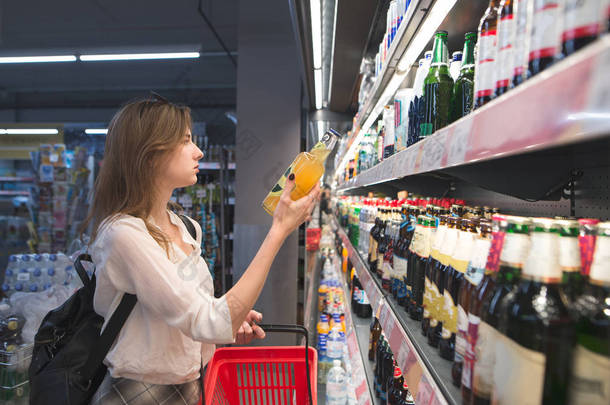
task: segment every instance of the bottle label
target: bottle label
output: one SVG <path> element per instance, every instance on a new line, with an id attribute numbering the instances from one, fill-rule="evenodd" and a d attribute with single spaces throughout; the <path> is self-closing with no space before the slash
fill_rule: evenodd
<path id="1" fill-rule="evenodd" d="M 460 355 L 460 359 L 461 361 L 466 352 L 467 337 L 468 331 L 468 314 L 461 305 L 457 305 L 457 331 L 456 336 L 455 347 L 456 359 L 458 354 Z"/>
<path id="2" fill-rule="evenodd" d="M 439 313 L 438 308 L 439 308 L 440 294 L 438 288 L 434 282 L 430 282 L 430 306 L 429 311 L 431 320 L 431 326 L 436 326 L 438 322 Z M 432 325 L 433 320 L 435 325 Z"/>
<path id="3" fill-rule="evenodd" d="M 473 390 L 476 395 L 480 397 L 490 399 L 491 397 L 493 382 L 493 375 L 495 359 L 495 344 L 500 334 L 491 326 L 485 322 L 480 322 L 478 329 L 478 336 L 476 341 L 475 354 L 476 360 L 474 364 L 473 381 Z"/>
<path id="4" fill-rule="evenodd" d="M 425 285 L 423 297 L 423 317 L 425 318 L 429 318 L 430 316 L 430 308 L 432 300 L 431 291 L 431 284 L 430 280 L 426 275 L 425 280 Z"/>
<path id="5" fill-rule="evenodd" d="M 29 281 L 30 279 L 30 273 L 28 272 L 19 272 L 17 275 L 17 280 L 20 281 Z"/>
<path id="6" fill-rule="evenodd" d="M 567 272 L 571 272 L 580 271 L 581 266 L 580 255 L 577 237 L 559 237 L 559 261 L 562 271 Z"/>
<path id="7" fill-rule="evenodd" d="M 327 356 L 334 359 L 339 359 L 342 357 L 343 353 L 343 343 L 339 340 L 332 340 L 328 339 L 327 342 Z"/>
<path id="8" fill-rule="evenodd" d="M 426 259 L 429 257 L 431 249 L 431 230 L 429 227 L 425 227 L 421 232 L 420 243 L 417 254 L 422 258 Z"/>
<path id="9" fill-rule="evenodd" d="M 439 253 L 442 246 L 443 246 L 444 238 L 447 228 L 447 227 L 443 225 L 438 227 L 433 241 L 432 248 L 432 256 L 436 258 L 434 254 L 434 252 Z"/>
<path id="10" fill-rule="evenodd" d="M 556 0 L 542 0 L 536 2 L 538 7 L 534 10 L 534 14 L 531 35 L 531 42 L 529 56 L 529 61 L 540 58 L 553 57 L 555 56 L 560 38 L 558 32 L 560 23 L 558 25 L 560 11 L 559 4 Z"/>
<path id="11" fill-rule="evenodd" d="M 468 337 L 466 347 L 466 352 L 462 372 L 462 385 L 468 389 L 472 389 L 473 372 L 476 356 L 475 347 L 477 342 L 480 318 L 470 313 L 468 315 Z"/>
<path id="12" fill-rule="evenodd" d="M 513 47 L 515 36 L 516 22 L 512 14 L 502 18 L 498 23 L 498 69 L 496 81 L 496 88 L 504 87 L 508 87 L 512 79 L 514 62 L 513 57 L 514 48 Z"/>
<path id="13" fill-rule="evenodd" d="M 513 76 L 522 76 L 525 70 L 528 60 L 526 52 L 527 24 L 527 0 L 517 0 L 514 5 L 514 9 L 516 13 L 516 22 L 514 48 L 513 56 L 514 60 L 514 67 Z"/>
<path id="14" fill-rule="evenodd" d="M 597 36 L 600 30 L 599 13 L 600 12 L 599 1 L 569 0 L 565 0 L 564 11 L 564 20 L 562 38 L 563 42 L 577 38 L 592 36 Z"/>
<path id="15" fill-rule="evenodd" d="M 535 404 L 542 404 L 546 359 L 544 354 L 524 347 L 503 335 L 497 332 L 495 347 L 495 361 L 493 371 L 493 386 L 492 401 L 493 405 L 524 404 L 528 403 Z"/>
<path id="16" fill-rule="evenodd" d="M 377 261 L 377 248 L 378 244 L 376 240 L 374 239 L 372 239 L 370 243 L 371 257 L 371 261 L 373 262 Z"/>
<path id="17" fill-rule="evenodd" d="M 406 259 L 401 257 L 394 254 L 394 267 L 395 277 L 400 280 L 405 276 L 406 276 L 407 270 L 407 261 Z"/>
<path id="18" fill-rule="evenodd" d="M 449 291 L 445 290 L 443 295 L 444 301 L 444 305 L 443 309 L 444 315 L 442 316 L 443 326 L 443 338 L 449 338 L 445 336 L 445 330 L 446 328 L 449 334 L 457 332 L 457 308 Z"/>
<path id="19" fill-rule="evenodd" d="M 547 282 L 560 282 L 562 275 L 557 256 L 558 234 L 554 232 L 550 233 L 534 232 L 531 237 L 531 249 L 526 261 L 522 269 L 523 275 L 537 280 L 541 280 Z"/>
<path id="20" fill-rule="evenodd" d="M 570 399 L 569 403 L 575 405 L 607 405 L 610 398 L 610 358 L 593 352 L 589 350 L 581 345 L 577 345 L 574 351 L 573 360 L 573 369 L 572 378 L 570 382 Z"/>
<path id="21" fill-rule="evenodd" d="M 507 264 L 513 267 L 522 267 L 529 249 L 530 243 L 529 236 L 525 234 L 505 233 L 504 242 L 500 258 L 500 262 Z"/>
<path id="22" fill-rule="evenodd" d="M 454 255 L 452 262 L 452 265 L 454 269 L 464 274 L 467 269 L 469 261 L 472 255 L 472 251 L 474 244 L 474 238 L 476 234 L 469 232 L 460 232 Z"/>
<path id="23" fill-rule="evenodd" d="M 491 96 L 494 90 L 495 80 L 494 80 L 496 71 L 495 66 L 497 51 L 497 30 L 490 30 L 480 36 L 478 44 L 478 60 L 477 67 L 475 71 L 475 95 L 477 98 L 482 97 Z"/>
<path id="24" fill-rule="evenodd" d="M 474 244 L 474 252 L 468 266 L 465 276 L 466 280 L 475 286 L 477 286 L 481 281 L 484 275 L 485 265 L 491 244 L 491 240 L 487 238 L 477 238 Z"/>
<path id="25" fill-rule="evenodd" d="M 454 228 L 448 228 L 445 233 L 444 241 L 440 250 L 441 256 L 442 257 L 450 258 L 454 252 L 456 244 L 457 244 L 459 231 Z"/>
<path id="26" fill-rule="evenodd" d="M 359 299 L 359 303 L 362 305 L 369 305 L 370 303 L 368 299 L 368 297 L 365 291 L 364 290 L 360 290 Z"/>
<path id="27" fill-rule="evenodd" d="M 485 267 L 485 271 L 490 273 L 497 272 L 499 267 L 500 257 L 503 247 L 506 234 L 503 232 L 492 232 L 492 240 Z"/>
<path id="28" fill-rule="evenodd" d="M 592 281 L 597 283 L 608 284 L 610 283 L 610 237 L 606 236 L 598 236 L 597 239 L 589 276 Z"/>

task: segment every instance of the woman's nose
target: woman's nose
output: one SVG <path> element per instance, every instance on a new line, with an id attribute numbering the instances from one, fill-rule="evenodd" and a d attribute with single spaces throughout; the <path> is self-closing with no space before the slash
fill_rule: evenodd
<path id="1" fill-rule="evenodd" d="M 204 154 L 202 150 L 198 147 L 196 147 L 196 160 L 201 160 L 204 156 Z"/>

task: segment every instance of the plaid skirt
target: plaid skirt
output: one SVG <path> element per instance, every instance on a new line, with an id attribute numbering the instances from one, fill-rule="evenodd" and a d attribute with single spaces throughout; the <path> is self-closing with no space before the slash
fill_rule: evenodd
<path id="1" fill-rule="evenodd" d="M 102 383 L 91 400 L 90 405 L 182 405 L 198 405 L 202 403 L 202 388 L 200 379 L 178 385 L 168 385 L 150 384 L 124 378 L 112 378 L 108 372 Z"/>

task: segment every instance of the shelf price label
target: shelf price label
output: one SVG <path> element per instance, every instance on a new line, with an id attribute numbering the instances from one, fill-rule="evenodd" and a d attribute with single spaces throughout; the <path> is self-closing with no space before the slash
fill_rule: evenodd
<path id="1" fill-rule="evenodd" d="M 411 350 L 409 346 L 405 340 L 403 340 L 400 344 L 400 346 L 396 356 L 397 363 L 403 372 L 403 373 L 407 373 L 409 369 L 407 360 L 409 355 L 411 354 Z"/>
<path id="2" fill-rule="evenodd" d="M 418 405 L 423 404 L 431 405 L 436 403 L 435 398 L 435 391 L 432 385 L 428 381 L 426 376 L 423 374 L 418 385 L 418 389 L 415 403 L 416 402 Z"/>
<path id="3" fill-rule="evenodd" d="M 420 168 L 421 171 L 427 171 L 437 169 L 441 167 L 443 158 L 445 154 L 445 144 L 447 136 L 447 131 L 439 131 L 435 135 L 428 137 L 423 145 L 423 147 Z"/>
<path id="4" fill-rule="evenodd" d="M 454 128 L 451 135 L 449 135 L 449 148 L 447 160 L 447 166 L 451 166 L 463 163 L 466 159 L 466 154 L 468 147 L 469 138 L 474 120 L 472 119 L 466 119 Z"/>

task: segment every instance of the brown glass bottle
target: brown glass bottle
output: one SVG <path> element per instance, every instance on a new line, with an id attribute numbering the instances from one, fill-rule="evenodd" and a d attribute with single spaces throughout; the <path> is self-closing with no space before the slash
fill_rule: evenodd
<path id="1" fill-rule="evenodd" d="M 370 361 L 375 361 L 375 356 L 377 351 L 377 347 L 382 330 L 381 326 L 377 317 L 374 317 L 370 329 L 369 349 L 368 353 L 368 357 Z"/>
<path id="2" fill-rule="evenodd" d="M 528 62 L 528 77 L 535 75 L 552 65 L 554 62 L 559 50 L 560 35 L 559 28 L 560 24 L 558 24 L 561 11 L 560 2 L 556 0 L 532 0 L 533 4 L 533 15 L 532 28 L 530 34 L 530 46 Z"/>
<path id="3" fill-rule="evenodd" d="M 425 276 L 425 270 L 428 262 L 431 249 L 431 243 L 432 229 L 435 225 L 435 221 L 431 218 L 423 215 L 419 217 L 422 219 L 421 237 L 418 241 L 418 245 L 415 247 L 414 251 L 417 257 L 415 263 L 413 278 L 413 305 L 409 314 L 412 319 L 421 321 L 423 310 L 423 299 Z"/>
<path id="4" fill-rule="evenodd" d="M 572 355 L 575 342 L 574 324 L 568 309 L 568 300 L 561 288 L 562 272 L 558 259 L 559 241 L 558 229 L 553 220 L 548 218 L 533 218 L 530 237 L 531 247 L 522 270 L 521 279 L 514 289 L 507 294 L 497 311 L 499 318 L 498 332 L 503 335 L 496 340 L 496 363 L 506 366 L 500 375 L 494 375 L 493 394 L 494 402 L 500 404 L 509 404 L 530 402 L 545 405 L 564 405 L 568 403 L 568 393 L 569 377 L 572 366 Z M 506 382 L 510 380 L 510 388 Z"/>
<path id="5" fill-rule="evenodd" d="M 512 86 L 512 81 L 514 61 L 514 56 L 516 28 L 516 23 L 513 11 L 513 0 L 502 0 L 499 9 L 499 14 L 497 27 L 498 33 L 498 53 L 497 74 L 495 88 L 495 96 L 497 97 L 508 91 Z"/>
<path id="6" fill-rule="evenodd" d="M 477 341 L 475 349 L 477 356 L 474 366 L 473 379 L 473 405 L 486 405 L 490 403 L 494 381 L 495 353 L 495 344 L 502 335 L 498 332 L 500 317 L 504 308 L 500 305 L 504 297 L 511 292 L 519 280 L 521 269 L 529 251 L 529 231 L 530 219 L 522 217 L 506 216 L 500 226 L 504 228 L 504 241 L 500 258 L 499 271 L 495 274 L 493 290 L 481 304 L 481 313 Z"/>
<path id="7" fill-rule="evenodd" d="M 457 240 L 458 231 L 456 228 L 456 222 L 458 218 L 453 216 L 446 216 L 446 228 L 440 251 L 437 265 L 435 266 L 434 275 L 431 285 L 433 295 L 432 300 L 432 309 L 435 316 L 430 318 L 430 325 L 428 331 L 428 344 L 434 347 L 438 347 L 442 334 L 442 325 L 444 313 L 444 301 L 445 273 L 448 266 L 451 255 L 454 251 Z"/>
<path id="8" fill-rule="evenodd" d="M 599 17 L 600 9 L 600 0 L 590 0 L 586 1 L 578 0 L 565 0 L 563 15 L 563 29 L 561 38 L 562 42 L 562 54 L 564 57 L 573 53 L 597 39 L 601 30 L 601 22 Z"/>
<path id="9" fill-rule="evenodd" d="M 473 300 L 478 286 L 481 282 L 485 273 L 485 266 L 492 241 L 491 236 L 491 223 L 483 220 L 479 224 L 479 233 L 475 240 L 472 254 L 464 278 L 465 282 L 458 299 L 458 315 L 455 356 L 452 368 L 452 376 L 454 385 L 460 386 L 463 378 L 462 371 L 464 362 L 467 354 L 469 343 L 469 333 L 468 328 L 471 311 L 470 304 Z"/>
<path id="10" fill-rule="evenodd" d="M 475 96 L 475 109 L 481 107 L 493 98 L 495 83 L 495 78 L 497 66 L 496 62 L 497 56 L 497 35 L 498 7 L 501 0 L 491 0 L 480 22 L 478 29 L 478 49 L 476 61 L 474 90 Z"/>
<path id="11" fill-rule="evenodd" d="M 464 277 L 472 251 L 474 243 L 474 239 L 477 233 L 476 225 L 477 221 L 470 219 L 462 219 L 458 221 L 457 228 L 459 229 L 458 240 L 450 264 L 449 269 L 446 273 L 444 294 L 445 316 L 443 321 L 442 338 L 439 344 L 439 352 L 442 357 L 453 362 L 455 355 L 455 342 L 457 330 L 458 307 L 457 309 L 458 298 Z"/>
<path id="12" fill-rule="evenodd" d="M 427 337 L 431 318 L 437 319 L 435 313 L 434 303 L 436 298 L 436 293 L 437 289 L 434 280 L 435 280 L 436 270 L 439 265 L 440 248 L 443 244 L 444 235 L 447 228 L 447 215 L 439 215 L 439 223 L 435 235 L 431 250 L 430 259 L 427 266 L 426 271 L 427 278 L 425 287 L 426 289 L 424 296 L 424 309 L 421 326 L 423 335 Z"/>

